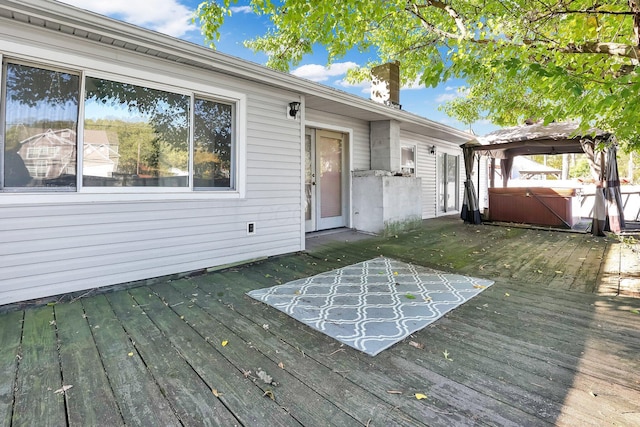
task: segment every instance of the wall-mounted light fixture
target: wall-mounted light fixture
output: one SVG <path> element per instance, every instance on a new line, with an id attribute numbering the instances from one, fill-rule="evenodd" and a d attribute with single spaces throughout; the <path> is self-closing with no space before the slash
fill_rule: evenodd
<path id="1" fill-rule="evenodd" d="M 437 146 L 433 145 L 429 148 L 429 153 L 432 155 L 434 155 L 436 151 L 436 147 Z"/>
<path id="2" fill-rule="evenodd" d="M 297 102 L 290 102 L 289 105 L 289 116 L 293 118 L 297 118 L 301 103 L 296 101 Z"/>

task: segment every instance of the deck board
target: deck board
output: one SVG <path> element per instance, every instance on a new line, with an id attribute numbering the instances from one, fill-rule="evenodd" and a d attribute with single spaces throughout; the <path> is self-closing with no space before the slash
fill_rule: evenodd
<path id="1" fill-rule="evenodd" d="M 58 426 L 67 424 L 64 394 L 55 392 L 63 387 L 58 357 L 55 318 L 52 307 L 43 307 L 32 310 L 25 311 L 21 349 L 15 393 L 15 401 L 11 426 Z"/>
<path id="2" fill-rule="evenodd" d="M 637 276 L 638 254 L 617 239 L 513 227 L 471 226 L 453 218 L 424 221 L 422 228 L 409 233 L 349 242 L 337 241 L 315 246 L 311 252 L 286 255 L 219 271 L 132 288 L 119 287 L 110 292 L 43 307 L 20 307 L 0 313 L 0 425 L 104 425 L 379 426 L 474 425 L 511 426 L 640 425 L 640 299 L 614 295 L 619 283 L 628 296 L 640 288 Z M 276 310 L 245 295 L 246 291 L 272 286 L 371 259 L 380 255 L 437 269 L 494 280 L 496 284 L 431 325 L 373 357 L 343 345 Z M 272 376 L 270 385 L 257 377 L 259 369 Z M 74 385 L 64 395 L 53 392 L 64 385 Z M 416 400 L 415 393 L 427 394 L 427 399 Z"/>
<path id="3" fill-rule="evenodd" d="M 54 307 L 58 333 L 60 361 L 64 384 L 74 386 L 64 393 L 67 400 L 69 426 L 104 425 L 120 425 L 124 424 L 116 401 L 102 365 L 86 316 L 80 302 L 63 304 Z"/>
<path id="4" fill-rule="evenodd" d="M 22 334 L 22 324 L 24 313 L 20 311 L 5 314 L 0 322 L 0 357 L 0 425 L 10 426 L 12 417 L 15 383 L 17 370 L 20 354 L 20 345 Z"/>

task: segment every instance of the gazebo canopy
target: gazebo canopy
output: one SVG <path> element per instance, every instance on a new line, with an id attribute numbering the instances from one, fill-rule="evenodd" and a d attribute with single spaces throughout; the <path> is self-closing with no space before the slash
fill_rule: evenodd
<path id="1" fill-rule="evenodd" d="M 545 126 L 541 122 L 529 125 L 526 124 L 498 130 L 483 136 L 479 136 L 468 142 L 462 146 L 472 146 L 476 153 L 493 158 L 502 159 L 512 158 L 516 156 L 527 155 L 578 153 L 583 153 L 583 148 L 581 142 L 586 139 L 599 140 L 607 140 L 612 134 L 596 129 L 591 129 L 586 132 L 577 132 L 578 124 L 574 122 L 564 122 L 560 123 L 551 123 Z"/>
<path id="2" fill-rule="evenodd" d="M 503 173 L 503 186 L 506 187 L 513 163 L 514 157 L 525 155 L 585 153 L 589 159 L 593 176 L 597 184 L 592 231 L 593 235 L 602 235 L 602 230 L 607 229 L 618 232 L 624 227 L 624 223 L 617 166 L 615 137 L 610 133 L 597 129 L 591 129 L 586 132 L 578 131 L 578 122 L 562 122 L 545 125 L 541 123 L 527 124 L 498 130 L 483 136 L 476 137 L 462 146 L 464 156 L 466 173 L 465 194 L 461 216 L 466 222 L 480 223 L 477 198 L 471 181 L 474 154 L 484 155 L 495 159 L 499 159 Z M 597 151 L 597 141 L 605 142 L 607 146 L 604 151 Z M 496 161 L 492 160 L 491 183 L 492 187 Z"/>

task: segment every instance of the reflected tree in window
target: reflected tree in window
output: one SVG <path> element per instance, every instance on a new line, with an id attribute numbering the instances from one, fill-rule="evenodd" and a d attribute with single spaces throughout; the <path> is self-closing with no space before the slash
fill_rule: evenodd
<path id="1" fill-rule="evenodd" d="M 105 79 L 87 78 L 86 84 L 84 153 L 86 158 L 91 152 L 91 157 L 83 162 L 83 178 L 85 186 L 188 186 L 189 140 L 189 96 Z"/>
<path id="2" fill-rule="evenodd" d="M 18 64 L 7 63 L 5 68 L 6 88 L 5 140 L 3 154 L 3 186 L 7 188 L 32 187 L 76 187 L 76 155 L 79 90 L 79 76 L 67 73 Z"/>
<path id="3" fill-rule="evenodd" d="M 232 105 L 222 103 L 214 101 L 196 98 L 194 109 L 194 186 L 205 188 L 231 188 L 234 184 L 232 180 L 232 157 L 233 109 Z"/>

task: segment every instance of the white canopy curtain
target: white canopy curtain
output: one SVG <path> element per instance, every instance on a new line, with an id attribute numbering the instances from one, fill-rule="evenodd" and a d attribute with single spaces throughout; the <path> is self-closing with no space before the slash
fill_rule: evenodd
<path id="1" fill-rule="evenodd" d="M 481 224 L 481 218 L 479 210 L 479 205 L 475 187 L 472 181 L 472 177 L 474 165 L 475 153 L 473 146 L 464 143 L 461 147 L 462 147 L 465 166 L 466 177 L 463 204 L 461 214 L 461 219 L 463 219 L 465 223 L 477 224 Z"/>
<path id="2" fill-rule="evenodd" d="M 585 152 L 590 160 L 592 171 L 597 187 L 593 218 L 592 235 L 603 235 L 605 230 L 618 232 L 625 227 L 621 199 L 620 184 L 618 174 L 615 137 L 610 133 L 595 128 L 581 133 L 576 122 L 551 123 L 547 125 L 539 122 L 501 129 L 470 141 L 462 145 L 464 154 L 468 148 L 482 155 L 501 160 L 503 184 L 506 187 L 514 157 L 522 155 L 576 153 Z M 474 155 L 470 154 L 470 167 L 467 171 L 467 182 L 472 171 Z M 597 151 L 598 145 L 605 145 L 605 151 Z M 466 206 L 463 206 L 462 218 L 466 220 L 464 215 Z M 465 203 L 467 197 L 466 193 L 467 185 L 465 185 Z M 465 166 L 467 166 L 467 157 L 465 153 Z"/>

